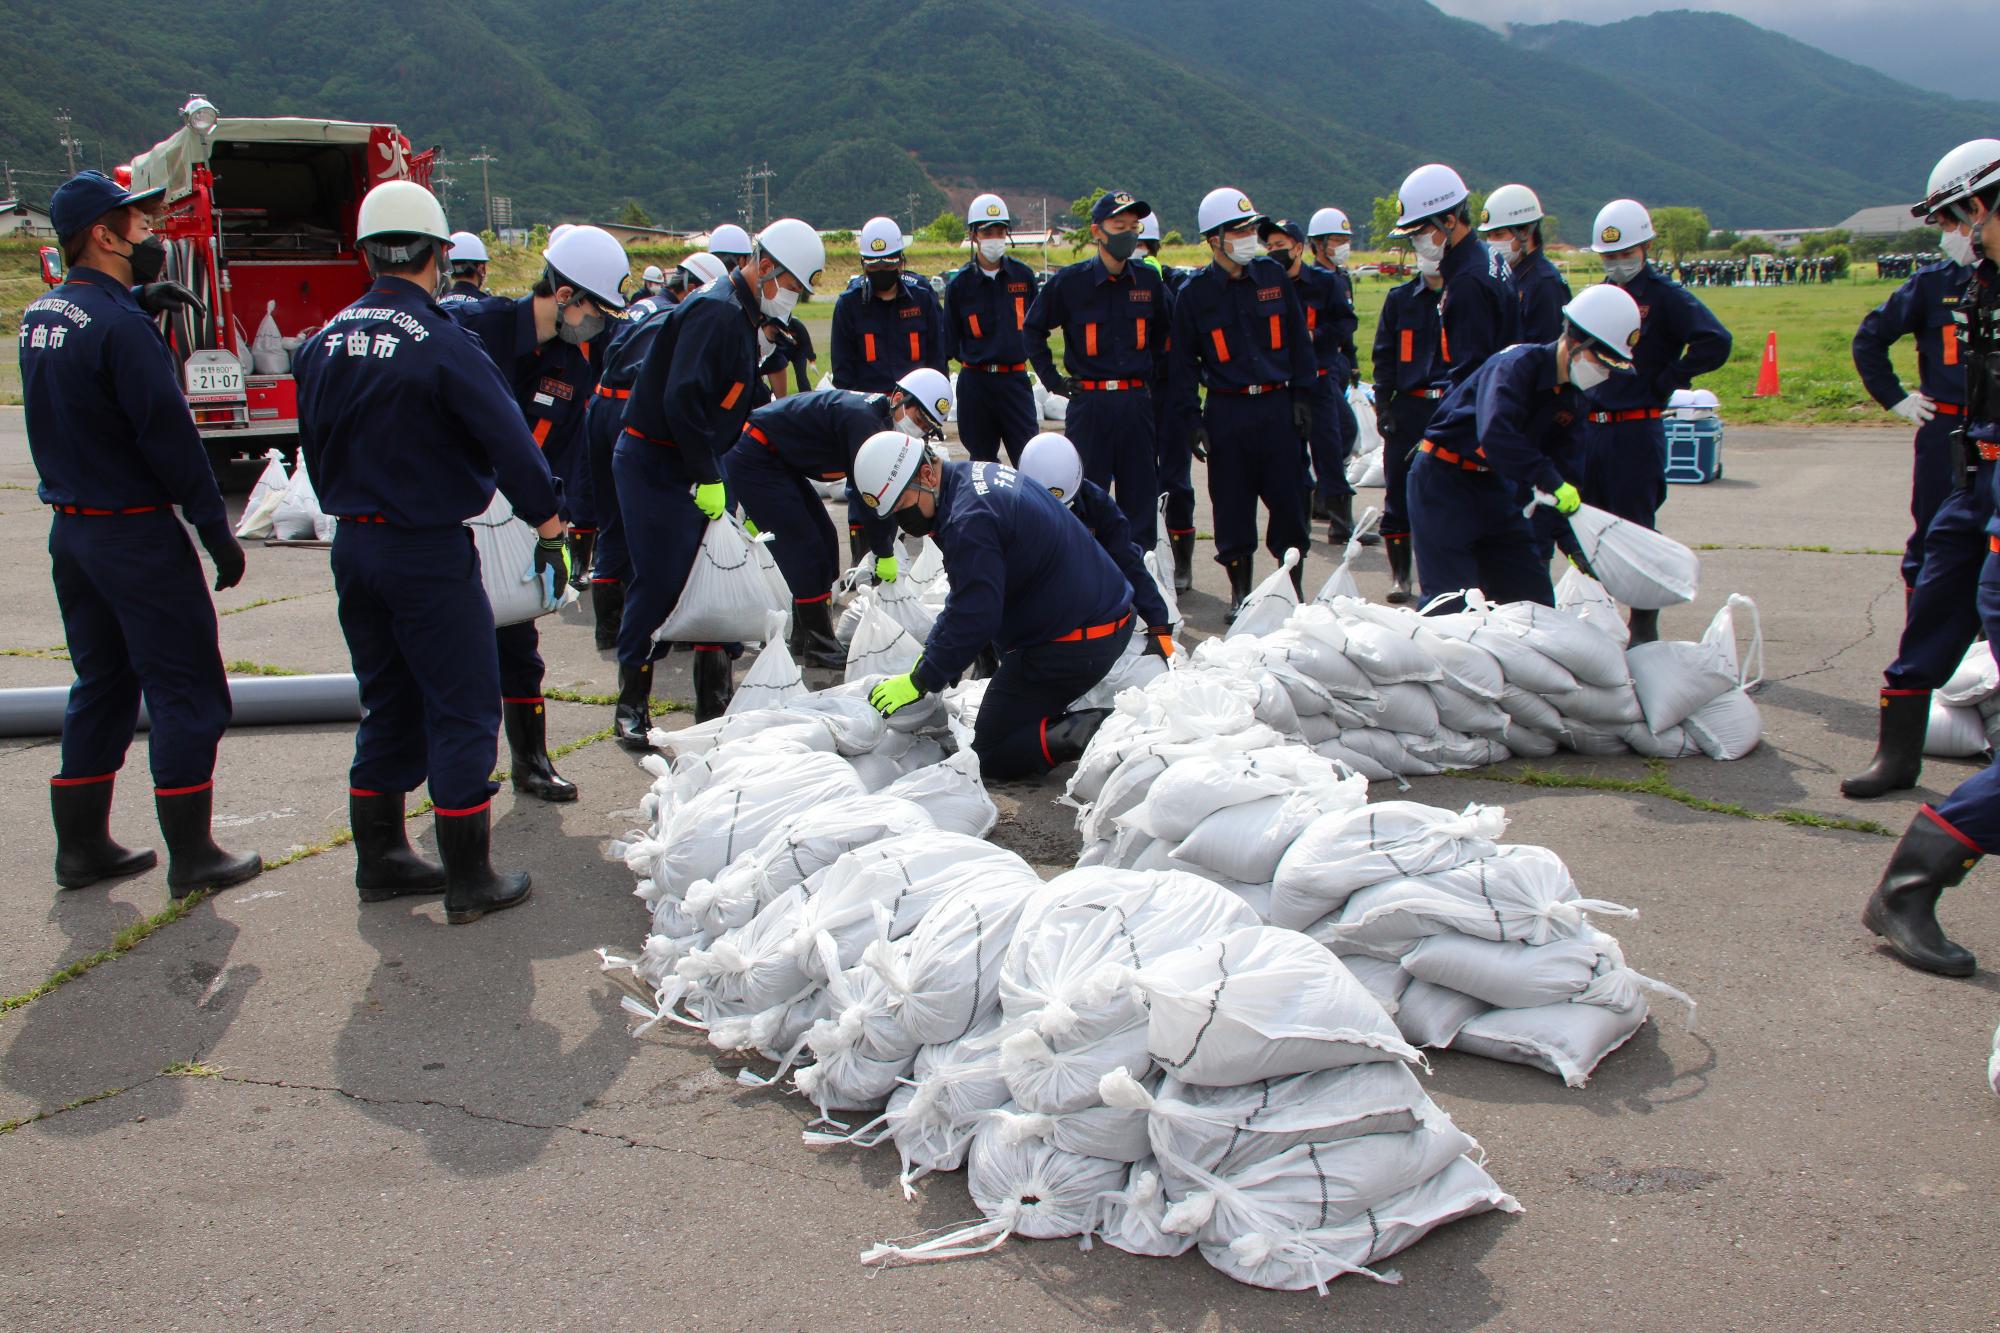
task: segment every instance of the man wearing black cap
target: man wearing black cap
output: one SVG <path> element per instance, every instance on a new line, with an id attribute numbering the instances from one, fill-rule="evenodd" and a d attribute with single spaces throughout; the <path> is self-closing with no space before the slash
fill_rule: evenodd
<path id="1" fill-rule="evenodd" d="M 152 851 L 129 851 L 110 839 L 108 821 L 114 778 L 133 739 L 142 695 L 151 717 L 150 755 L 158 818 L 169 849 L 168 885 L 173 898 L 244 882 L 263 869 L 259 855 L 230 856 L 211 840 L 212 778 L 219 741 L 232 715 L 214 611 L 195 552 L 172 511 L 177 504 L 216 564 L 215 590 L 239 583 L 246 568 L 169 351 L 147 311 L 194 300 L 180 288 L 158 282 L 166 254 L 146 215 L 162 191 L 131 192 L 96 172 L 84 172 L 57 189 L 49 212 L 69 269 L 66 282 L 25 308 L 19 338 L 27 434 L 43 500 L 54 510 L 49 546 L 54 583 L 74 672 L 51 801 L 58 843 L 55 871 L 59 886 L 70 889 L 150 869 L 158 860 Z"/>
<path id="2" fill-rule="evenodd" d="M 1067 395 L 1066 431 L 1082 458 L 1086 478 L 1113 492 L 1137 545 L 1151 550 L 1157 539 L 1159 489 L 1154 398 L 1164 390 L 1171 293 L 1157 270 L 1133 258 L 1148 205 L 1124 190 L 1101 195 L 1092 206 L 1090 232 L 1098 251 L 1092 258 L 1069 265 L 1045 283 L 1029 310 L 1025 324 L 1030 362 L 1049 391 Z M 1050 333 L 1059 328 L 1065 337 L 1064 375 L 1057 373 L 1049 344 Z"/>

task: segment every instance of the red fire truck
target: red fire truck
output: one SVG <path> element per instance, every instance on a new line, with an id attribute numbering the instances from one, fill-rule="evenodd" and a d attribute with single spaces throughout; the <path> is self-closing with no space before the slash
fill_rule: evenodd
<path id="1" fill-rule="evenodd" d="M 289 372 L 289 348 L 367 290 L 371 278 L 354 239 L 359 202 L 373 184 L 407 178 L 428 185 L 436 150 L 416 152 L 394 125 L 297 118 L 223 118 L 198 95 L 182 109 L 182 128 L 116 172 L 135 189 L 165 188 L 164 209 L 154 226 L 169 248 L 165 277 L 184 283 L 202 299 L 205 311 L 168 316 L 165 331 L 182 370 L 184 388 L 218 476 L 275 446 L 294 454 L 297 428 L 296 386 Z M 251 343 L 268 312 L 285 343 L 253 357 Z M 45 278 L 60 279 L 59 255 L 44 251 Z"/>

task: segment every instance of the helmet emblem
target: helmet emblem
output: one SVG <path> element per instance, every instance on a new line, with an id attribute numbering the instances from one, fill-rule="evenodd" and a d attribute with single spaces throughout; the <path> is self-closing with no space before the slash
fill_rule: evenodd
<path id="1" fill-rule="evenodd" d="M 1618 242 L 1622 236 L 1621 230 L 1616 225 L 1608 225 L 1600 232 L 1600 239 L 1603 243 L 1611 244 Z"/>

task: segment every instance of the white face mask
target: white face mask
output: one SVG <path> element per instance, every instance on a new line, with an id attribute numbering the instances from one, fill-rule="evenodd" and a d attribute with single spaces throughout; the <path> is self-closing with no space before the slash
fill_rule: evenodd
<path id="1" fill-rule="evenodd" d="M 1432 277 L 1438 274 L 1441 266 L 1438 258 L 1419 255 L 1416 261 L 1416 270 L 1422 277 Z"/>
<path id="2" fill-rule="evenodd" d="M 1610 373 L 1606 368 L 1581 354 L 1572 352 L 1569 372 L 1571 383 L 1580 390 L 1587 392 L 1600 386 L 1610 378 Z"/>
<path id="3" fill-rule="evenodd" d="M 1260 244 L 1254 235 L 1228 239 L 1224 248 L 1226 256 L 1233 262 L 1240 266 L 1246 266 L 1260 254 Z"/>
<path id="4" fill-rule="evenodd" d="M 1489 247 L 1511 266 L 1518 264 L 1521 257 L 1521 244 L 1518 238 L 1511 237 L 1504 241 L 1488 240 Z"/>
<path id="5" fill-rule="evenodd" d="M 895 420 L 895 428 L 900 432 L 914 439 L 922 440 L 926 438 L 925 428 L 906 415 L 898 413 Z"/>
<path id="6" fill-rule="evenodd" d="M 1427 259 L 1434 263 L 1440 262 L 1446 250 L 1445 244 L 1435 239 L 1428 232 L 1416 234 L 1413 238 L 1414 248 L 1420 259 Z"/>
<path id="7" fill-rule="evenodd" d="M 1941 240 L 1942 251 L 1952 262 L 1961 266 L 1972 267 L 1976 259 L 1973 240 L 1968 232 L 1947 230 L 1942 233 Z"/>
<path id="8" fill-rule="evenodd" d="M 1616 260 L 1608 258 L 1603 262 L 1606 279 L 1613 284 L 1622 286 L 1637 276 L 1645 266 L 1645 259 L 1642 255 Z"/>
<path id="9" fill-rule="evenodd" d="M 789 290 L 778 283 L 775 297 L 765 297 L 760 294 L 760 310 L 768 318 L 782 325 L 788 323 L 799 299 L 799 293 Z"/>
<path id="10" fill-rule="evenodd" d="M 1333 247 L 1333 259 L 1336 266 L 1345 267 L 1348 263 L 1351 252 L 1351 245 L 1343 243 Z"/>
<path id="11" fill-rule="evenodd" d="M 997 264 L 1005 255 L 1007 248 L 1006 238 L 985 238 L 978 242 L 979 255 L 987 264 Z"/>

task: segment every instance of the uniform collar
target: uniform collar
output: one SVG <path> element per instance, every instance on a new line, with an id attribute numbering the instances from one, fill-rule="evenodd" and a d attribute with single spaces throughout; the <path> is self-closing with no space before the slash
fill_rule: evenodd
<path id="1" fill-rule="evenodd" d="M 369 295 L 404 301 L 415 300 L 425 305 L 436 307 L 435 297 L 410 279 L 394 275 L 380 275 L 375 278 L 369 290 Z"/>
<path id="2" fill-rule="evenodd" d="M 102 271 L 89 266 L 79 265 L 68 269 L 64 283 L 77 282 L 108 293 L 117 301 L 134 309 L 138 308 L 137 301 L 130 289 Z"/>
<path id="3" fill-rule="evenodd" d="M 1092 256 L 1086 263 L 1089 267 L 1094 282 L 1098 284 L 1134 280 L 1136 252 L 1134 258 L 1126 261 L 1124 270 L 1121 274 L 1113 275 L 1104 264 L 1101 254 Z"/>
<path id="4" fill-rule="evenodd" d="M 1441 263 L 1441 272 L 1448 281 L 1460 271 L 1471 268 L 1486 269 L 1490 264 L 1490 253 L 1476 233 L 1470 233 L 1463 240 L 1447 249 Z"/>
<path id="5" fill-rule="evenodd" d="M 730 293 L 752 327 L 756 327 L 761 318 L 761 304 L 758 293 L 740 268 L 731 271 L 729 278 Z"/>
<path id="6" fill-rule="evenodd" d="M 1536 388 L 1541 391 L 1552 391 L 1559 392 L 1574 386 L 1557 383 L 1557 342 L 1534 345 L 1532 353 L 1537 362 Z"/>

